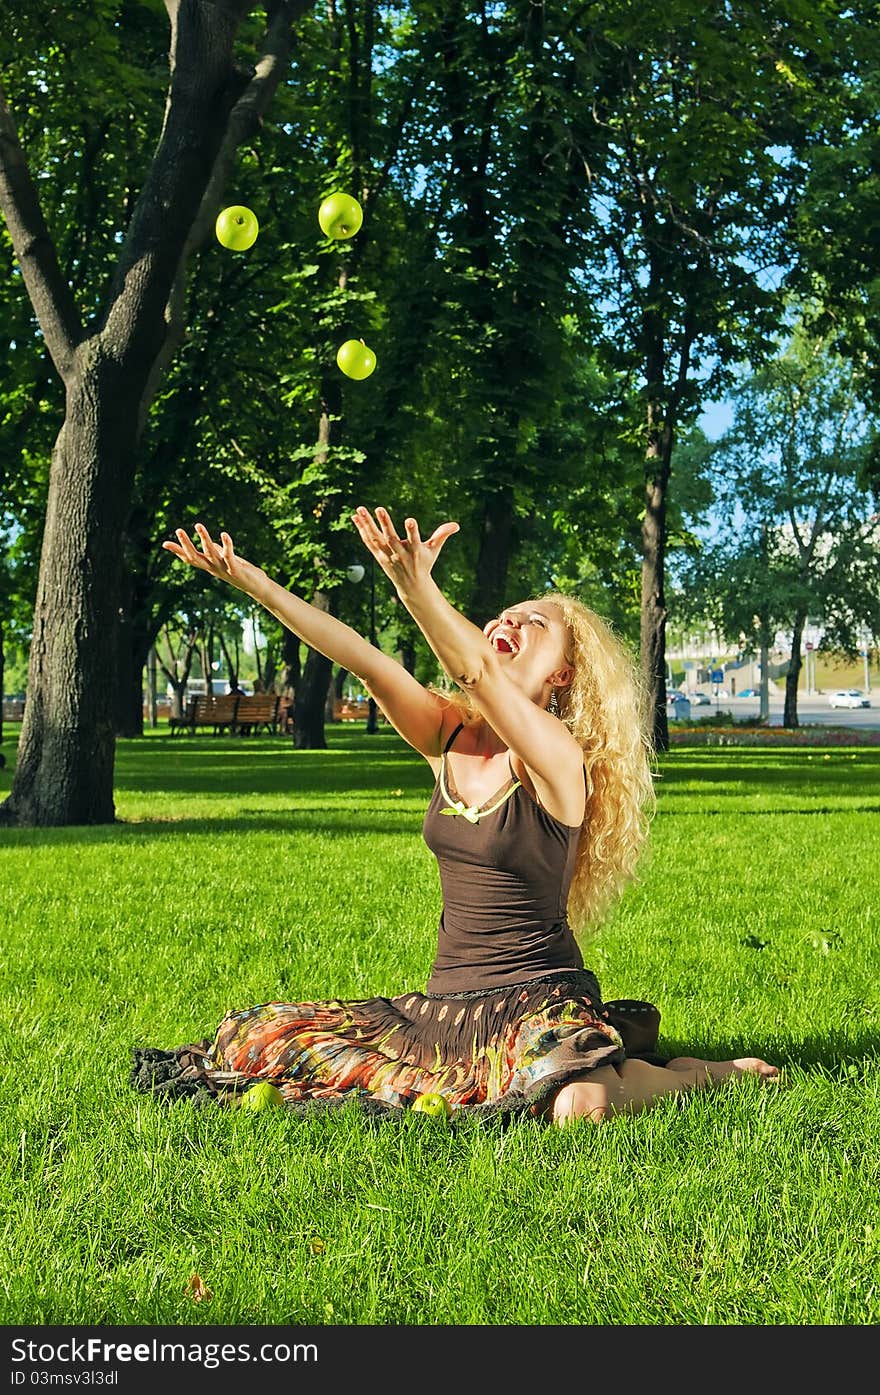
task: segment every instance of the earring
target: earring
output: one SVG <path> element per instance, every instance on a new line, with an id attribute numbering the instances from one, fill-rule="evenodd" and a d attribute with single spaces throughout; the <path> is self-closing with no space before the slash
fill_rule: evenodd
<path id="1" fill-rule="evenodd" d="M 547 709 L 552 716 L 559 717 L 559 707 L 555 688 L 551 688 L 551 694 L 549 704 Z"/>

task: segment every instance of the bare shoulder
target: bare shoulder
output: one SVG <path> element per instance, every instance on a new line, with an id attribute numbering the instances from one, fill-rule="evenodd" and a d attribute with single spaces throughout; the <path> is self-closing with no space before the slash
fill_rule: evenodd
<path id="1" fill-rule="evenodd" d="M 440 753 L 442 753 L 448 739 L 460 721 L 458 709 L 452 702 L 446 702 L 442 714 L 439 741 Z M 432 770 L 436 781 L 440 774 L 442 765 L 442 754 L 432 754 L 423 755 Z"/>

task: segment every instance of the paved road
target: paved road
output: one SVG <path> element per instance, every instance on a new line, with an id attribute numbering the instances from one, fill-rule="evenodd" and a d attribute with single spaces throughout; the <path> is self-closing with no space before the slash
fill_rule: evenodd
<path id="1" fill-rule="evenodd" d="M 880 730 L 880 694 L 874 692 L 870 695 L 872 708 L 846 709 L 833 709 L 829 707 L 827 696 L 808 696 L 801 694 L 798 701 L 798 716 L 801 724 L 818 724 Z M 691 706 L 691 719 L 709 715 L 717 709 L 729 711 L 736 719 L 757 715 L 760 709 L 760 700 L 756 698 L 726 698 L 712 701 L 711 705 Z M 769 725 L 782 725 L 784 698 L 770 696 Z"/>

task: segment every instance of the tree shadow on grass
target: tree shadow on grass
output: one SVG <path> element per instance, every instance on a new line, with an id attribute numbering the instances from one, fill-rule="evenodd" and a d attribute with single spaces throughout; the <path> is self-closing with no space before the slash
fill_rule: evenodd
<path id="1" fill-rule="evenodd" d="M 880 774 L 880 749 L 860 747 L 806 750 L 802 747 L 782 752 L 739 749 L 734 753 L 729 750 L 694 753 L 690 751 L 661 767 L 661 786 L 670 796 L 695 794 L 694 784 L 713 789 L 713 796 L 729 797 L 741 792 L 741 787 L 746 784 L 751 791 L 785 788 L 792 794 L 815 793 L 817 786 L 857 793 L 875 792 Z M 737 786 L 725 794 L 724 785 Z"/>
<path id="2" fill-rule="evenodd" d="M 355 812 L 350 808 L 340 809 L 335 819 L 324 806 L 311 809 L 298 808 L 287 814 L 253 812 L 253 816 L 229 818 L 119 820 L 111 825 L 80 825 L 58 828 L 3 828 L 3 846 L 8 849 L 17 846 L 121 845 L 191 835 L 240 837 L 244 834 L 275 834 L 316 833 L 339 839 L 408 834 L 415 839 L 421 836 L 421 814 L 403 809 L 394 817 L 369 811 Z"/>

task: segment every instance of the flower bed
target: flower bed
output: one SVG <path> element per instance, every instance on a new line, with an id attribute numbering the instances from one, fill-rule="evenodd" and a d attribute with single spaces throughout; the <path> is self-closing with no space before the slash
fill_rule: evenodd
<path id="1" fill-rule="evenodd" d="M 748 726 L 744 724 L 727 726 L 669 726 L 669 746 L 682 745 L 721 746 L 784 746 L 791 747 L 814 746 L 880 746 L 880 731 L 847 727 L 836 727 L 814 724 L 791 728 L 763 726 Z"/>

